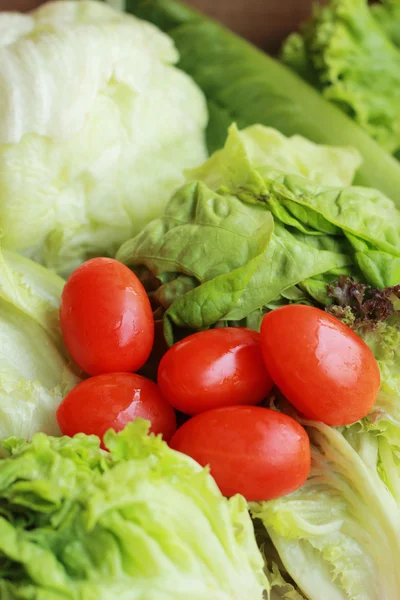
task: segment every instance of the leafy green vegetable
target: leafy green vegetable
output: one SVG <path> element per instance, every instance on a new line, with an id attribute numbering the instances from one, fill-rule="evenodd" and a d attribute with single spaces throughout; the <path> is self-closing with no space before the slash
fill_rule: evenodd
<path id="1" fill-rule="evenodd" d="M 283 51 L 283 60 L 292 68 L 316 85 L 327 99 L 333 102 L 353 119 L 364 129 L 383 147 L 391 153 L 396 153 L 400 148 L 400 50 L 394 45 L 369 8 L 367 0 L 330 0 L 327 6 L 316 6 L 310 22 L 305 25 L 300 34 L 293 34 Z M 383 18 L 382 9 L 377 14 Z"/>
<path id="2" fill-rule="evenodd" d="M 199 164 L 206 156 L 204 134 L 207 118 L 205 101 L 201 92 L 185 73 L 173 67 L 179 56 L 171 40 L 152 25 L 116 11 L 104 4 L 87 0 L 81 2 L 49 2 L 28 15 L 0 13 L 0 76 L 3 101 L 0 108 L 0 187 L 1 191 L 0 224 L 3 246 L 31 257 L 65 275 L 86 258 L 95 255 L 113 255 L 121 243 L 135 234 L 148 222 L 161 213 L 169 196 L 183 181 L 183 169 Z"/>
<path id="3" fill-rule="evenodd" d="M 284 292 L 303 280 L 318 274 L 329 271 L 337 267 L 351 265 L 353 260 L 347 255 L 318 249 L 298 239 L 296 235 L 289 232 L 276 221 L 274 235 L 254 275 L 233 309 L 224 317 L 228 320 L 239 320 L 246 317 L 251 312 L 268 304 Z"/>
<path id="4" fill-rule="evenodd" d="M 372 14 L 386 32 L 389 37 L 396 46 L 400 46 L 400 4 L 399 0 L 382 0 L 382 2 L 373 4 L 371 7 Z"/>
<path id="5" fill-rule="evenodd" d="M 304 600 L 305 598 L 300 591 L 296 584 L 288 573 L 282 562 L 278 553 L 261 520 L 255 518 L 254 524 L 257 542 L 264 559 L 265 569 L 271 589 L 271 600 L 281 599 L 286 600 Z"/>
<path id="6" fill-rule="evenodd" d="M 56 436 L 59 432 L 55 416 L 55 410 L 64 396 L 80 380 L 73 371 L 62 341 L 62 336 L 59 328 L 58 313 L 59 302 L 64 282 L 61 278 L 39 265 L 14 253 L 4 251 L 0 257 L 0 439 L 13 435 L 27 439 L 40 430 Z"/>
<path id="7" fill-rule="evenodd" d="M 118 434 L 107 432 L 105 442 L 111 453 L 100 451 L 98 438 L 80 434 L 72 438 L 52 438 L 38 433 L 29 444 L 15 438 L 4 442 L 10 456 L 0 462 L 0 597 L 10 599 L 42 598 L 81 600 L 97 599 L 164 600 L 235 600 L 261 600 L 263 588 L 268 585 L 263 570 L 263 562 L 257 547 L 245 500 L 240 495 L 227 500 L 221 494 L 210 474 L 191 459 L 170 449 L 160 437 L 146 436 L 148 425 L 139 419 Z"/>
<path id="8" fill-rule="evenodd" d="M 391 393 L 381 392 L 378 403 L 370 415 L 359 424 L 344 431 L 344 436 L 356 451 L 370 470 L 380 477 L 386 487 L 390 491 L 396 502 L 400 508 L 400 405 L 399 396 Z"/>
<path id="9" fill-rule="evenodd" d="M 172 37 L 181 55 L 180 67 L 195 79 L 204 92 L 208 101 L 210 118 L 208 128 L 208 145 L 211 152 L 223 146 L 227 127 L 234 121 L 241 128 L 258 123 L 276 128 L 286 135 L 300 134 L 314 142 L 332 145 L 355 146 L 364 158 L 358 176 L 359 183 L 381 190 L 400 204 L 400 166 L 361 129 L 335 107 L 288 69 L 224 28 L 175 0 L 127 0 L 126 9 L 135 15 L 153 22 Z M 389 89 L 388 94 L 399 93 Z M 372 61 L 365 61 L 373 68 Z"/>
<path id="10" fill-rule="evenodd" d="M 368 439 L 369 450 L 365 447 L 363 436 L 355 435 L 359 447 L 354 448 L 341 432 L 319 423 L 309 423 L 308 430 L 312 444 L 312 468 L 310 477 L 304 486 L 294 494 L 269 502 L 251 505 L 253 516 L 261 520 L 273 542 L 287 571 L 309 600 L 378 600 L 397 597 L 400 581 L 400 575 L 397 565 L 400 548 L 400 508 L 378 472 L 375 465 L 371 466 L 365 458 L 363 450 L 371 457 L 374 447 Z"/>
<path id="11" fill-rule="evenodd" d="M 375 285 L 377 279 L 386 287 L 396 277 L 400 256 L 400 212 L 389 199 L 376 190 L 349 186 L 358 164 L 358 155 L 347 149 L 321 147 L 317 161 L 319 147 L 299 137 L 285 138 L 275 131 L 261 126 L 250 127 L 240 132 L 232 125 L 224 148 L 213 155 L 202 166 L 187 173 L 188 182 L 170 200 L 162 217 L 149 224 L 139 235 L 123 245 L 117 255 L 118 259 L 137 270 L 140 277 L 146 279 L 151 272 L 154 289 L 149 292 L 155 303 L 164 309 L 167 341 L 172 343 L 174 326 L 198 330 L 221 324 L 251 324 L 256 329 L 265 310 L 281 303 L 303 301 L 328 303 L 326 287 L 338 274 L 351 275 Z"/>
<path id="12" fill-rule="evenodd" d="M 276 172 L 302 175 L 317 184 L 337 186 L 346 186 L 352 183 L 356 173 L 363 162 L 360 153 L 352 147 L 341 147 L 318 145 L 299 135 L 287 137 L 274 129 L 257 124 L 249 127 L 241 131 L 240 140 L 231 133 L 226 141 L 226 131 L 224 141 L 224 148 L 217 151 L 201 166 L 186 172 L 186 178 L 194 181 L 199 179 L 214 189 L 225 183 L 242 183 L 242 179 L 246 177 L 250 168 L 255 167 L 261 172 Z M 229 153 L 229 159 L 235 163 L 235 169 L 231 168 L 227 157 Z"/>

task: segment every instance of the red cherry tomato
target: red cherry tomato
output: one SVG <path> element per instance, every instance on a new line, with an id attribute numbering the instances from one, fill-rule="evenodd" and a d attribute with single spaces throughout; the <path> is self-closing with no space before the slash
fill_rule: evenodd
<path id="1" fill-rule="evenodd" d="M 271 391 L 273 384 L 264 364 L 261 352 L 259 333 L 243 328 L 222 328 L 196 333 L 173 345 L 162 358 L 158 371 L 158 384 L 163 395 L 175 408 L 189 415 L 197 414 L 213 408 L 234 405 L 254 405 L 260 403 L 267 394 Z"/>
<path id="2" fill-rule="evenodd" d="M 60 308 L 60 322 L 65 343 L 74 361 L 89 375 L 121 371 L 135 371 L 142 367 L 150 354 L 154 338 L 154 321 L 149 300 L 143 287 L 138 278 L 125 266 L 116 260 L 105 258 L 97 258 L 88 261 L 75 270 L 67 281 L 63 291 Z"/>
<path id="3" fill-rule="evenodd" d="M 266 314 L 263 320 L 261 330 L 261 345 L 266 366 L 272 378 L 279 389 L 301 414 L 310 419 L 321 421 L 332 426 L 340 426 L 353 423 L 364 417 L 370 411 L 376 400 L 380 385 L 380 375 L 377 363 L 371 351 L 361 338 L 339 320 L 323 311 L 312 307 L 300 305 L 288 305 Z"/>
<path id="4" fill-rule="evenodd" d="M 82 382 L 68 393 L 59 406 L 56 415 L 61 432 L 65 435 L 72 436 L 80 432 L 97 435 L 102 439 L 105 432 L 111 428 L 119 432 L 130 422 L 139 417 L 150 421 L 151 425 L 150 431 L 157 434 L 161 433 L 167 442 L 176 430 L 176 419 L 174 410 L 162 396 L 156 384 L 140 375 L 128 373 L 111 373 L 92 377 Z"/>
<path id="5" fill-rule="evenodd" d="M 299 488 L 307 479 L 310 469 L 310 444 L 305 429 L 291 417 L 266 408 L 250 406 L 237 406 L 215 409 L 198 415 L 189 420 L 176 432 L 169 444 L 172 448 L 190 456 L 203 466 L 210 465 L 211 472 L 222 493 L 228 497 L 240 492 L 248 501 L 262 501 L 285 495 Z"/>

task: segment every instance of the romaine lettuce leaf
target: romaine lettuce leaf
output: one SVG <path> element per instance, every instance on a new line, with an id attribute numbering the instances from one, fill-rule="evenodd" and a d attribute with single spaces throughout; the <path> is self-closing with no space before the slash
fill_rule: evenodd
<path id="1" fill-rule="evenodd" d="M 287 68 L 216 23 L 176 0 L 127 0 L 125 9 L 139 17 L 153 22 L 172 37 L 181 55 L 180 67 L 195 79 L 207 97 L 210 117 L 208 128 L 208 145 L 211 152 L 223 147 L 227 129 L 232 122 L 237 122 L 240 129 L 258 123 L 276 128 L 286 135 L 300 134 L 314 142 L 332 145 L 355 146 L 364 159 L 358 174 L 358 183 L 380 190 L 400 204 L 400 165 L 359 127 L 355 123 Z M 366 63 L 374 69 L 374 58 Z M 389 89 L 387 95 L 397 94 L 395 90 Z M 385 71 L 389 65 L 385 64 L 379 68 Z"/>
<path id="2" fill-rule="evenodd" d="M 0 256 L 0 439 L 13 435 L 28 439 L 39 430 L 56 436 L 60 432 L 55 417 L 55 410 L 66 393 L 80 381 L 63 345 L 58 316 L 59 303 L 64 281 L 52 272 L 26 258 L 5 250 Z"/>
<path id="3" fill-rule="evenodd" d="M 53 438 L 38 433 L 29 444 L 14 438 L 3 444 L 10 456 L 0 461 L 0 597 L 16 599 L 37 598 L 53 600 L 113 600 L 117 597 L 128 600 L 261 600 L 263 589 L 268 587 L 245 500 L 239 495 L 228 500 L 222 496 L 210 474 L 191 459 L 170 449 L 160 437 L 146 436 L 148 426 L 139 419 L 117 434 L 110 430 L 104 440 L 111 453 L 100 450 L 98 438 L 79 435 L 72 438 Z"/>
<path id="4" fill-rule="evenodd" d="M 179 56 L 171 40 L 152 25 L 116 11 L 106 4 L 85 0 L 47 3 L 28 15 L 0 14 L 0 84 L 3 99 L 0 106 L 0 185 L 1 191 L 0 224 L 3 246 L 22 253 L 66 275 L 86 258 L 96 255 L 113 255 L 121 243 L 137 233 L 147 223 L 161 213 L 169 196 L 183 181 L 183 169 L 199 164 L 206 156 L 204 134 L 207 118 L 205 101 L 201 92 L 186 74 L 174 67 Z"/>

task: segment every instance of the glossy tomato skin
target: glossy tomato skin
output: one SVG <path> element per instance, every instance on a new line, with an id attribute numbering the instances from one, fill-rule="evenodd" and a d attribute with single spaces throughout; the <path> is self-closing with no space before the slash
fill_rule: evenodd
<path id="1" fill-rule="evenodd" d="M 61 432 L 65 435 L 72 436 L 80 432 L 97 435 L 101 438 L 108 429 L 121 430 L 130 422 L 139 417 L 149 420 L 151 424 L 150 431 L 156 434 L 161 433 L 168 442 L 176 430 L 176 419 L 174 410 L 162 396 L 156 384 L 140 375 L 128 373 L 112 373 L 95 376 L 82 382 L 68 393 L 59 406 L 56 415 Z"/>
<path id="2" fill-rule="evenodd" d="M 65 285 L 60 303 L 60 323 L 65 343 L 73 359 L 85 373 L 92 375 L 111 372 L 124 371 L 128 372 L 135 371 L 142 367 L 150 354 L 154 338 L 154 321 L 149 300 L 141 282 L 129 268 L 116 260 L 105 258 L 95 258 L 84 263 L 73 272 Z"/>
<path id="3" fill-rule="evenodd" d="M 261 330 L 261 345 L 266 366 L 274 382 L 287 399 L 306 418 L 321 421 L 332 426 L 340 426 L 353 423 L 364 417 L 372 408 L 378 395 L 380 384 L 380 374 L 378 365 L 371 351 L 361 338 L 339 320 L 323 311 L 312 307 L 300 305 L 288 305 L 266 314 L 263 320 Z"/>
<path id="4" fill-rule="evenodd" d="M 158 371 L 158 383 L 165 398 L 178 410 L 191 416 L 215 408 L 232 405 L 254 405 L 260 403 L 271 390 L 273 385 L 264 364 L 261 351 L 259 333 L 245 328 L 218 328 L 193 334 L 172 346 L 162 358 Z"/>
<path id="5" fill-rule="evenodd" d="M 272 410 L 256 406 L 237 406 L 216 409 L 197 415 L 180 427 L 169 444 L 172 448 L 190 456 L 203 466 L 209 465 L 213 476 L 222 493 L 229 497 L 237 493 L 241 494 L 249 501 L 259 501 L 272 499 L 289 493 L 299 488 L 307 479 L 310 469 L 310 443 L 306 432 L 302 426 L 290 417 Z"/>

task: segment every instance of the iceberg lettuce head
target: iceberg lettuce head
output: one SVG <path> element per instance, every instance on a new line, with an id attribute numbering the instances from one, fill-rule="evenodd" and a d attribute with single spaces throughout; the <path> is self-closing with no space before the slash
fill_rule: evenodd
<path id="1" fill-rule="evenodd" d="M 203 133 L 207 117 L 204 96 L 187 75 L 174 67 L 178 54 L 171 39 L 152 25 L 116 11 L 105 4 L 89 1 L 77 2 L 62 1 L 46 4 L 28 15 L 8 13 L 0 14 L 0 224 L 4 247 L 20 252 L 63 274 L 67 274 L 88 256 L 113 255 L 121 243 L 136 233 L 149 221 L 159 215 L 171 193 L 183 180 L 183 170 L 201 163 L 205 156 Z"/>

